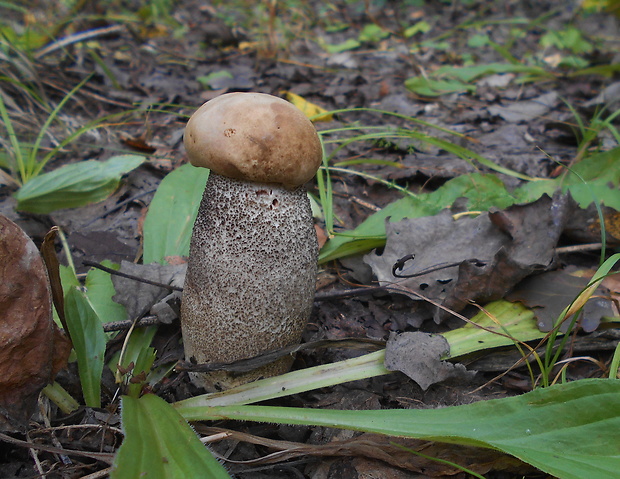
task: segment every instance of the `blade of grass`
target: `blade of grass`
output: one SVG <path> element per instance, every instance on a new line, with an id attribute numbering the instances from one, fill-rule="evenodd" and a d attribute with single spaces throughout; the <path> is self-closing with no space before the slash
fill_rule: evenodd
<path id="1" fill-rule="evenodd" d="M 559 328 L 567 319 L 572 317 L 568 330 L 571 331 L 575 325 L 581 310 L 605 277 L 609 275 L 612 269 L 620 260 L 620 253 L 616 253 L 605 261 L 597 270 L 587 286 L 582 291 L 564 310 L 557 319 L 555 328 L 550 336 L 544 360 L 544 367 L 542 371 L 542 376 L 543 384 L 548 387 L 551 373 L 557 362 L 570 336 L 568 334 L 563 336 L 554 352 L 554 347 L 556 338 L 559 333 Z"/>
<path id="2" fill-rule="evenodd" d="M 22 180 L 25 184 L 31 177 L 37 176 L 48 161 L 46 160 L 37 163 L 36 157 L 42 140 L 48 130 L 50 125 L 65 105 L 73 96 L 78 91 L 91 79 L 94 73 L 88 75 L 69 92 L 58 104 L 50 114 L 41 128 L 37 136 L 29 156 L 27 168 L 27 178 L 22 178 Z"/>
<path id="3" fill-rule="evenodd" d="M 322 167 L 317 172 L 316 177 L 317 185 L 319 192 L 319 198 L 321 203 L 326 229 L 329 235 L 333 235 L 334 225 L 333 196 L 333 192 L 330 173 L 329 170 L 329 159 L 326 157 L 324 139 L 322 135 L 319 135 L 323 152 Z"/>
<path id="4" fill-rule="evenodd" d="M 12 147 L 17 169 L 19 170 L 21 180 L 15 180 L 21 185 L 26 174 L 26 171 L 20 143 L 15 133 L 12 123 L 1 94 L 0 95 L 0 116 L 2 119 L 8 135 Z M 12 169 L 15 174 L 14 167 Z"/>

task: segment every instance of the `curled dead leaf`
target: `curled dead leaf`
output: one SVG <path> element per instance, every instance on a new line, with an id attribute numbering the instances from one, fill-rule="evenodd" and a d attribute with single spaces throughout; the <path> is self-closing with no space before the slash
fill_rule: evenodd
<path id="1" fill-rule="evenodd" d="M 0 429 L 7 431 L 19 431 L 24 429 L 34 410 L 40 390 L 51 382 L 58 371 L 66 365 L 71 346 L 66 336 L 53 322 L 51 296 L 48 275 L 38 250 L 28 236 L 16 224 L 0 214 Z"/>

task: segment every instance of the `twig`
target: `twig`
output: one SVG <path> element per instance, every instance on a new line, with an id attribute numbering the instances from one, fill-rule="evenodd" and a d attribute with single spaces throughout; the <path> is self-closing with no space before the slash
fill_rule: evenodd
<path id="1" fill-rule="evenodd" d="M 94 38 L 107 35 L 118 32 L 124 29 L 124 25 L 114 25 L 106 27 L 98 28 L 89 30 L 68 36 L 53 42 L 39 50 L 34 56 L 37 60 L 48 54 L 72 44 L 82 42 Z"/>
<path id="2" fill-rule="evenodd" d="M 0 433 L 0 440 L 18 446 L 35 449 L 52 453 L 80 456 L 87 457 L 104 462 L 111 465 L 114 459 L 114 454 L 110 453 L 90 452 L 78 450 L 62 449 L 50 446 L 28 442 L 14 438 L 3 433 Z"/>
<path id="3" fill-rule="evenodd" d="M 558 254 L 565 254 L 579 252 L 600 250 L 604 244 L 601 243 L 593 243 L 587 244 L 575 245 L 555 248 L 555 252 Z"/>
<path id="4" fill-rule="evenodd" d="M 109 477 L 109 475 L 112 469 L 113 468 L 109 467 L 107 468 L 93 473 L 86 476 L 82 476 L 82 478 L 80 479 L 97 479 Z"/>
<path id="5" fill-rule="evenodd" d="M 386 291 L 390 289 L 388 287 L 380 286 L 376 286 L 372 287 L 362 287 L 358 288 L 339 291 L 332 291 L 324 293 L 317 293 L 314 298 L 314 301 L 326 301 L 338 299 L 342 299 L 370 294 L 377 292 Z"/>
<path id="6" fill-rule="evenodd" d="M 108 322 L 103 324 L 103 328 L 104 332 L 124 331 L 130 329 L 134 322 L 133 320 L 125 320 L 121 321 Z M 140 319 L 135 323 L 135 327 L 146 327 L 161 324 L 156 316 L 147 316 Z"/>
<path id="7" fill-rule="evenodd" d="M 197 372 L 204 372 L 222 370 L 233 372 L 241 373 L 253 370 L 263 365 L 268 364 L 282 357 L 288 356 L 304 350 L 313 349 L 339 348 L 369 350 L 374 351 L 379 350 L 385 347 L 385 341 L 360 338 L 345 338 L 333 340 L 321 340 L 295 345 L 265 353 L 251 358 L 239 360 L 229 363 L 221 363 L 193 364 L 187 361 L 179 361 L 175 367 L 175 372 L 184 372 L 188 371 Z"/>
<path id="8" fill-rule="evenodd" d="M 182 287 L 175 286 L 154 281 L 149 280 L 141 277 L 121 272 L 108 267 L 104 266 L 99 263 L 87 260 L 83 260 L 83 265 L 87 266 L 91 266 L 95 268 L 99 269 L 110 274 L 122 277 L 140 282 L 154 286 L 160 287 L 166 289 L 173 291 L 183 291 Z"/>

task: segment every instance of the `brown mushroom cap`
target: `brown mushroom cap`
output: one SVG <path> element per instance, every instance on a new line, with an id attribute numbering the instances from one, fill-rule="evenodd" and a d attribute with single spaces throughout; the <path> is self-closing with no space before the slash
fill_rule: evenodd
<path id="1" fill-rule="evenodd" d="M 186 127 L 184 142 L 191 163 L 195 166 L 208 168 L 220 175 L 235 179 L 260 183 L 278 183 L 290 189 L 302 185 L 314 176 L 322 161 L 322 148 L 315 127 L 300 110 L 290 103 L 280 98 L 260 93 L 228 93 L 220 96 L 202 105 L 191 117 Z"/>

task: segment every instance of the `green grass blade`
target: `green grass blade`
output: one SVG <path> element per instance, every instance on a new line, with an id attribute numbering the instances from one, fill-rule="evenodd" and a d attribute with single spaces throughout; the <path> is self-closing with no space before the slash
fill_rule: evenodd
<path id="1" fill-rule="evenodd" d="M 325 151 L 325 140 L 323 135 L 319 135 L 322 148 L 322 167 L 317 171 L 316 178 L 317 185 L 319 192 L 319 197 L 324 218 L 326 231 L 329 235 L 333 235 L 334 223 L 333 198 L 333 192 L 329 167 L 329 160 L 326 156 Z"/>
<path id="2" fill-rule="evenodd" d="M 23 178 L 25 183 L 30 178 L 38 175 L 45 165 L 46 161 L 37 162 L 36 157 L 42 140 L 48 130 L 50 125 L 71 97 L 89 81 L 93 74 L 90 74 L 79 83 L 60 101 L 47 118 L 44 124 L 41 128 L 37 136 L 33 147 L 30 152 L 27 168 L 27 178 Z"/>
<path id="3" fill-rule="evenodd" d="M 19 171 L 21 181 L 18 182 L 21 184 L 25 181 L 26 175 L 26 171 L 20 143 L 15 132 L 9 115 L 1 94 L 0 97 L 0 117 L 1 117 L 8 135 L 16 162 L 16 164 L 11 167 L 13 173 L 16 166 Z"/>

